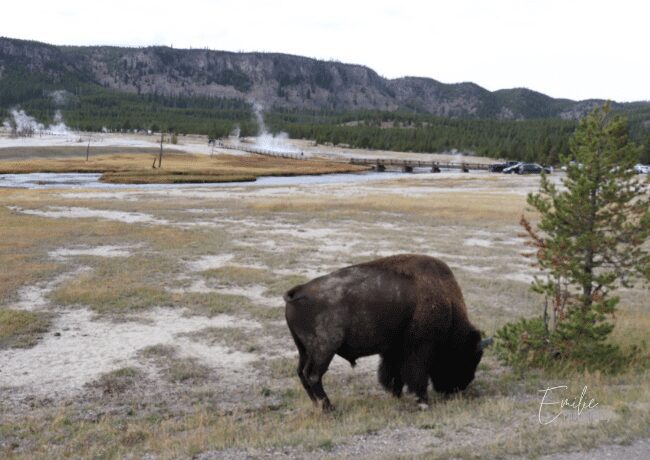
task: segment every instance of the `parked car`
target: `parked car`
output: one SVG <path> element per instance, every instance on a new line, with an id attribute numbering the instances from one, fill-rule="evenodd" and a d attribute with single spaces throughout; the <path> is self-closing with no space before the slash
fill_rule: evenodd
<path id="1" fill-rule="evenodd" d="M 650 165 L 636 164 L 634 167 L 635 172 L 638 174 L 650 174 Z"/>
<path id="2" fill-rule="evenodd" d="M 496 163 L 489 166 L 489 171 L 492 172 L 503 172 L 504 169 L 515 165 L 519 163 L 520 162 L 514 161 L 508 161 L 504 163 Z"/>
<path id="3" fill-rule="evenodd" d="M 542 166 L 538 164 L 534 163 L 524 163 L 520 165 L 519 165 L 517 169 L 514 171 L 518 174 L 540 174 L 543 170 Z"/>
<path id="4" fill-rule="evenodd" d="M 510 174 L 515 173 L 519 166 L 523 164 L 522 162 L 517 162 L 517 163 L 511 166 L 504 168 L 502 172 L 506 174 Z"/>

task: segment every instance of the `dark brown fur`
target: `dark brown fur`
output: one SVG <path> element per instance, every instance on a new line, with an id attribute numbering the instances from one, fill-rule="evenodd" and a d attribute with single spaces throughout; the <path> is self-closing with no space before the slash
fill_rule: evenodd
<path id="1" fill-rule="evenodd" d="M 483 352 L 479 349 L 480 333 L 469 321 L 461 290 L 448 266 L 436 258 L 419 255 L 405 254 L 380 259 L 366 263 L 347 267 L 293 288 L 285 294 L 287 322 L 299 352 L 298 375 L 307 393 L 313 401 L 321 404 L 325 410 L 332 408 L 330 402 L 322 387 L 322 376 L 326 371 L 333 356 L 337 354 L 354 364 L 357 358 L 374 354 L 381 354 L 381 363 L 378 372 L 379 382 L 396 396 L 401 396 L 404 384 L 417 395 L 419 401 L 426 404 L 428 382 L 431 378 L 435 390 L 447 393 L 465 389 L 472 379 Z"/>

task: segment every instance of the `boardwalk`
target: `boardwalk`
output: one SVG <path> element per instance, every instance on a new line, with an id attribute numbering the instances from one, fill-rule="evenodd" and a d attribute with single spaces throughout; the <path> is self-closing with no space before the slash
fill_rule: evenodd
<path id="1" fill-rule="evenodd" d="M 376 171 L 386 171 L 386 169 L 400 169 L 405 172 L 413 172 L 414 168 L 428 168 L 433 172 L 441 172 L 442 169 L 454 169 L 466 172 L 473 170 L 488 170 L 490 165 L 486 163 L 462 163 L 401 159 L 379 158 L 330 158 L 331 161 L 338 161 L 358 165 L 372 166 Z M 305 156 L 301 151 L 300 153 L 276 150 L 263 149 L 254 145 L 249 145 L 242 143 L 234 145 L 230 144 L 218 143 L 217 146 L 221 148 L 243 151 L 256 154 L 284 158 L 299 160 L 307 160 L 313 157 Z"/>
<path id="2" fill-rule="evenodd" d="M 413 172 L 413 168 L 428 168 L 433 172 L 439 172 L 443 169 L 455 169 L 467 172 L 470 170 L 488 170 L 490 165 L 481 163 L 460 163 L 416 160 L 376 158 L 375 159 L 363 158 L 352 158 L 349 160 L 351 164 L 372 166 L 378 171 L 385 171 L 388 167 L 399 168 L 406 172 Z"/>
<path id="3" fill-rule="evenodd" d="M 270 150 L 261 148 L 254 145 L 249 145 L 242 143 L 234 145 L 221 143 L 217 143 L 217 147 L 225 149 L 236 150 L 262 155 L 276 157 L 299 160 L 306 160 L 309 158 L 301 152 L 292 152 L 276 150 Z"/>

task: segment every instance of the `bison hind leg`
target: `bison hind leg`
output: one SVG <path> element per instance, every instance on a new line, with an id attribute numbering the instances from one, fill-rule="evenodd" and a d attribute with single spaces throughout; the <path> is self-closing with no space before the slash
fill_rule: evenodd
<path id="1" fill-rule="evenodd" d="M 302 385 L 309 397 L 313 402 L 316 402 L 316 397 L 313 393 L 312 389 L 305 376 L 305 372 L 307 365 L 308 357 L 305 348 L 302 343 L 297 336 L 291 331 L 292 336 L 297 347 L 299 354 L 299 360 L 297 368 L 297 374 Z"/>
<path id="2" fill-rule="evenodd" d="M 326 371 L 334 355 L 334 353 L 327 355 L 318 355 L 316 354 L 308 356 L 306 364 L 303 373 L 310 390 L 310 394 L 315 397 L 315 402 L 320 405 L 324 412 L 329 412 L 335 410 L 322 386 L 322 378 Z"/>
<path id="3" fill-rule="evenodd" d="M 401 397 L 404 386 L 400 367 L 399 359 L 397 356 L 390 354 L 382 354 L 378 370 L 378 379 L 383 388 L 392 393 L 396 397 Z"/>
<path id="4" fill-rule="evenodd" d="M 300 353 L 298 366 L 297 371 L 298 376 L 305 390 L 312 401 L 316 403 L 316 398 L 305 376 L 305 372 L 307 365 L 307 358 L 304 353 Z"/>

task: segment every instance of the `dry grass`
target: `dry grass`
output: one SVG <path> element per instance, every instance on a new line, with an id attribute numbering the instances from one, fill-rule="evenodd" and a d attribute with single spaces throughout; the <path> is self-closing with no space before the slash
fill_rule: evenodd
<path id="1" fill-rule="evenodd" d="M 260 363 L 264 369 L 266 369 L 271 378 L 280 380 L 283 379 L 290 379 L 296 377 L 297 360 L 293 358 L 277 358 Z"/>
<path id="2" fill-rule="evenodd" d="M 176 349 L 172 346 L 160 344 L 147 347 L 139 352 L 140 356 L 153 362 L 160 370 L 164 378 L 172 383 L 184 383 L 195 384 L 206 380 L 210 374 L 210 369 L 201 363 L 197 359 L 190 357 L 178 357 Z"/>
<path id="3" fill-rule="evenodd" d="M 40 158 L 21 160 L 0 160 L 0 174 L 11 173 L 56 172 L 86 172 L 103 173 L 101 180 L 105 182 L 142 184 L 143 183 L 192 183 L 250 181 L 260 176 L 322 174 L 361 171 L 368 168 L 321 159 L 303 161 L 257 155 L 251 156 L 217 155 L 211 156 L 166 152 L 163 157 L 162 168 L 152 169 L 154 151 L 151 155 L 118 153 L 110 155 L 94 155 L 87 161 L 83 157 L 71 158 Z"/>
<path id="4" fill-rule="evenodd" d="M 73 225 L 64 225 L 63 228 L 54 226 L 39 225 L 43 220 L 29 216 L 16 216 L 3 205 L 0 209 L 0 268 L 0 299 L 6 302 L 12 298 L 19 287 L 26 284 L 31 284 L 57 271 L 58 265 L 42 258 L 42 246 L 56 243 L 58 241 L 69 238 L 74 231 Z"/>
<path id="5" fill-rule="evenodd" d="M 179 257 L 202 252 L 211 245 L 221 248 L 224 244 L 225 235 L 218 232 L 193 231 L 160 226 L 134 225 L 99 219 L 55 219 L 16 213 L 0 204 L 0 298 L 0 304 L 14 300 L 20 286 L 32 285 L 67 269 L 68 263 L 54 261 L 47 257 L 47 252 L 68 246 L 80 246 L 89 247 L 114 244 L 119 245 L 141 245 L 153 252 L 162 251 L 169 254 L 168 258 L 148 255 L 141 261 L 136 258 L 99 260 L 95 258 L 82 258 L 82 262 L 97 269 L 94 273 L 85 274 L 60 286 L 59 301 L 65 304 L 89 302 L 101 309 L 101 303 L 116 297 L 119 292 L 129 292 L 128 296 L 147 306 L 159 300 L 150 299 L 150 296 L 160 296 L 160 287 L 165 285 L 166 277 L 179 271 Z M 48 193 L 37 191 L 20 191 L 0 190 L 0 203 L 36 208 L 55 202 Z M 88 299 L 88 295 L 96 296 L 96 300 Z"/>
<path id="6" fill-rule="evenodd" d="M 43 159 L 54 159 L 75 158 L 85 160 L 87 143 L 80 143 L 79 145 L 65 146 L 41 146 L 19 147 L 8 147 L 0 148 L 0 159 L 4 161 L 12 160 L 16 162 L 23 162 L 38 158 Z M 96 157 L 111 155 L 118 153 L 122 155 L 141 155 L 152 159 L 154 155 L 158 155 L 160 149 L 148 147 L 103 147 L 91 145 L 90 150 L 89 160 L 93 160 Z M 181 153 L 183 152 L 165 146 L 165 153 Z"/>
<path id="7" fill-rule="evenodd" d="M 229 265 L 205 271 L 201 273 L 208 278 L 213 279 L 220 284 L 239 285 L 244 285 L 265 283 L 266 282 L 273 278 L 273 273 L 262 268 L 232 265 Z"/>
<path id="8" fill-rule="evenodd" d="M 204 173 L 206 174 L 179 171 L 157 170 L 138 170 L 123 172 L 106 172 L 100 177 L 101 182 L 119 184 L 164 184 L 187 183 L 216 183 L 239 182 L 248 182 L 256 180 L 256 175 L 250 175 L 222 174 Z"/>
<path id="9" fill-rule="evenodd" d="M 285 292 L 296 285 L 309 281 L 309 278 L 299 275 L 292 275 L 284 276 L 275 274 L 271 271 L 264 268 L 233 265 L 227 265 L 225 266 L 201 272 L 204 276 L 220 285 L 237 286 L 244 288 L 252 285 L 261 285 L 266 288 L 263 294 L 267 297 L 280 299 Z"/>
<path id="10" fill-rule="evenodd" d="M 517 222 L 526 208 L 526 197 L 507 193 L 484 195 L 480 193 L 462 192 L 451 194 L 446 192 L 438 193 L 433 192 L 425 196 L 414 198 L 396 194 L 373 194 L 369 196 L 343 198 L 339 197 L 331 197 L 326 200 L 321 197 L 294 197 L 290 200 L 272 198 L 255 200 L 250 206 L 254 211 L 263 212 L 330 213 L 343 217 L 363 212 L 376 213 L 395 213 L 434 218 L 440 222 L 445 222 L 452 225 L 459 223 L 467 224 L 471 222 Z"/>
<path id="11" fill-rule="evenodd" d="M 0 309 L 0 350 L 7 348 L 27 348 L 35 345 L 45 332 L 47 332 L 50 324 L 50 318 L 47 313 L 22 311 L 6 309 Z"/>
<path id="12" fill-rule="evenodd" d="M 173 272 L 173 264 L 164 259 L 151 257 L 143 259 L 138 257 L 115 258 L 102 258 L 95 260 L 87 260 L 88 264 L 93 266 L 93 270 L 66 281 L 54 289 L 50 297 L 53 302 L 58 305 L 77 305 L 86 306 L 101 314 L 111 314 L 130 313 L 155 306 L 173 306 L 172 296 L 164 289 L 164 273 Z"/>
<path id="13" fill-rule="evenodd" d="M 628 440 L 641 436 L 650 429 L 650 413 L 646 410 L 630 410 L 636 401 L 650 399 L 648 387 L 630 392 L 599 375 L 580 374 L 563 383 L 578 391 L 586 384 L 603 409 L 592 422 L 585 413 L 583 417 L 542 426 L 537 421 L 537 402 L 504 397 L 499 394 L 467 395 L 448 399 L 435 398 L 430 411 L 417 411 L 409 398 L 397 401 L 386 395 L 368 397 L 357 387 L 335 390 L 332 395 L 339 410 L 331 415 L 324 415 L 312 407 L 295 383 L 280 391 L 281 403 L 250 411 L 225 412 L 197 405 L 183 415 L 140 416 L 136 413 L 128 417 L 107 414 L 92 422 L 82 421 L 69 409 L 43 417 L 33 417 L 20 424 L 5 422 L 0 427 L 0 432 L 6 439 L 39 436 L 24 456 L 59 458 L 83 448 L 84 456 L 114 458 L 152 454 L 164 459 L 192 456 L 202 452 L 226 449 L 234 456 L 258 455 L 270 449 L 299 456 L 320 455 L 350 443 L 378 444 L 374 455 L 386 454 L 386 442 L 398 442 L 388 447 L 395 454 L 399 452 L 400 438 L 391 440 L 391 433 L 412 433 L 421 440 L 416 451 L 405 451 L 404 455 L 412 456 L 418 453 L 437 458 L 498 458 L 510 455 L 536 456 L 564 449 L 586 449 L 599 444 L 604 439 Z M 504 380 L 502 394 L 512 394 L 511 380 Z M 545 383 L 535 379 L 531 388 L 544 387 Z M 495 425 L 505 427 L 495 436 L 493 429 Z"/>
<path id="14" fill-rule="evenodd" d="M 96 388 L 101 391 L 103 395 L 116 396 L 123 394 L 136 385 L 139 380 L 142 379 L 142 372 L 135 368 L 131 367 L 125 367 L 104 374 L 94 382 L 90 383 L 88 386 L 92 388 Z"/>
<path id="15" fill-rule="evenodd" d="M 159 344 L 157 345 L 152 345 L 140 350 L 139 354 L 146 358 L 152 358 L 156 359 L 165 358 L 169 358 L 175 355 L 176 351 L 174 347 L 170 345 Z"/>
<path id="16" fill-rule="evenodd" d="M 236 295 L 217 293 L 187 293 L 185 294 L 176 294 L 174 298 L 178 305 L 188 308 L 190 313 L 200 315 L 211 317 L 221 314 L 226 314 L 248 316 L 251 311 L 255 311 L 255 307 L 247 297 Z"/>
<path id="17" fill-rule="evenodd" d="M 219 343 L 240 351 L 251 353 L 264 348 L 264 341 L 265 337 L 262 337 L 257 329 L 246 329 L 234 327 L 208 327 L 194 332 L 178 335 L 189 337 L 197 341 L 213 344 Z"/>
<path id="18" fill-rule="evenodd" d="M 284 293 L 296 285 L 303 284 L 309 281 L 309 278 L 299 275 L 289 275 L 291 276 L 280 277 L 276 277 L 276 279 L 271 282 L 267 284 L 267 288 L 264 293 L 267 297 L 275 297 L 280 299 Z"/>
<path id="19" fill-rule="evenodd" d="M 206 380 L 210 374 L 210 369 L 206 366 L 202 364 L 195 358 L 173 358 L 166 362 L 167 366 L 165 370 L 166 377 L 173 383 L 179 383 L 183 382 L 196 383 Z"/>
<path id="20" fill-rule="evenodd" d="M 379 190 L 366 196 L 332 197 L 249 197 L 161 200 L 159 196 L 143 197 L 134 202 L 92 200 L 67 201 L 52 192 L 0 191 L 0 203 L 41 209 L 53 203 L 149 213 L 176 223 L 185 219 L 184 208 L 215 209 L 228 218 L 221 228 L 180 229 L 166 226 L 130 225 L 93 219 L 53 219 L 15 214 L 0 205 L 0 262 L 6 263 L 10 274 L 0 280 L 0 292 L 13 293 L 16 289 L 81 264 L 93 270 L 61 284 L 52 295 L 63 305 L 85 304 L 104 315 L 120 315 L 162 304 L 187 309 L 188 314 L 213 316 L 223 313 L 257 321 L 262 328 L 207 328 L 182 335 L 184 340 L 222 344 L 239 351 L 260 353 L 261 359 L 253 365 L 256 377 L 229 385 L 220 373 L 196 360 L 178 356 L 175 347 L 161 344 L 140 351 L 138 358 L 159 377 L 148 381 L 138 369 L 124 368 L 101 376 L 88 388 L 109 397 L 93 399 L 86 394 L 25 412 L 8 410 L 0 422 L 0 455 L 10 458 L 133 457 L 184 458 L 208 451 L 215 456 L 239 457 L 289 454 L 295 457 L 393 455 L 458 458 L 525 456 L 589 447 L 647 436 L 650 426 L 649 369 L 641 364 L 618 376 L 570 372 L 563 380 L 531 371 L 524 378 L 499 365 L 490 351 L 484 358 L 477 378 L 465 394 L 447 399 L 434 394 L 430 411 L 418 412 L 411 397 L 395 400 L 380 389 L 374 372 L 361 363 L 355 370 L 334 368 L 325 376 L 325 386 L 338 410 L 327 416 L 313 409 L 295 375 L 295 350 L 282 317 L 284 309 L 259 306 L 253 298 L 219 293 L 169 292 L 202 277 L 212 284 L 225 284 L 244 292 L 253 285 L 266 287 L 264 295 L 278 299 L 286 289 L 309 280 L 297 270 L 324 273 L 351 261 L 367 260 L 373 250 L 441 253 L 453 265 L 470 309 L 472 321 L 489 333 L 513 318 L 538 312 L 542 303 L 523 282 L 503 280 L 501 275 L 521 270 L 520 246 L 508 244 L 517 232 L 517 220 L 525 205 L 524 196 L 482 192 L 437 193 L 411 198 Z M 577 396 L 585 384 L 599 403 L 601 420 L 580 419 L 542 427 L 537 420 L 538 390 L 557 384 L 567 384 Z M 634 291 L 620 311 L 612 340 L 626 347 L 643 341 L 650 326 L 641 291 Z M 47 251 L 80 244 L 89 247 L 106 244 L 140 245 L 128 258 L 77 257 L 62 264 L 48 261 Z M 360 239 L 354 249 L 324 250 L 323 241 L 266 233 L 277 222 L 286 228 L 333 229 L 333 240 Z M 187 275 L 186 264 L 209 254 L 233 254 L 227 267 Z M 462 244 L 479 230 L 496 235 L 489 249 Z M 486 273 L 465 270 L 472 265 L 491 268 Z M 255 224 L 242 230 L 241 219 Z M 271 239 L 277 246 L 257 245 Z"/>

